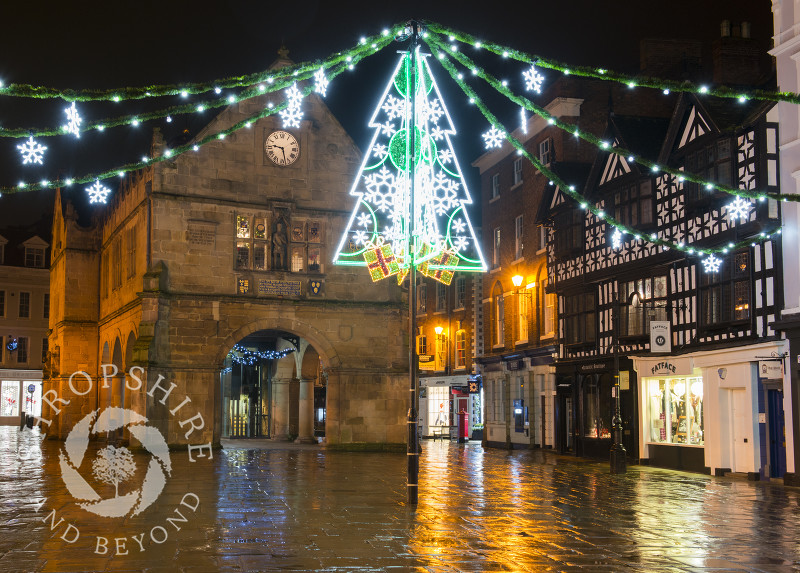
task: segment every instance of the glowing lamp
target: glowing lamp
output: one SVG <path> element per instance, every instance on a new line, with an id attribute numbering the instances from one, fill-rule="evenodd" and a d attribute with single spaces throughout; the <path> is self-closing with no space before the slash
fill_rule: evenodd
<path id="1" fill-rule="evenodd" d="M 511 278 L 513 285 L 517 288 L 521 286 L 523 279 L 524 278 L 520 275 L 515 275 Z"/>
<path id="2" fill-rule="evenodd" d="M 443 331 L 443 327 L 441 326 L 436 326 L 435 329 L 434 329 L 437 335 L 441 335 L 441 334 Z"/>

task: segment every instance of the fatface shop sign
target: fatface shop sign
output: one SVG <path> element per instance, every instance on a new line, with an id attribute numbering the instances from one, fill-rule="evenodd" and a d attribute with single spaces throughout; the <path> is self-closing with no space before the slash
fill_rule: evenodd
<path id="1" fill-rule="evenodd" d="M 668 375 L 676 373 L 676 366 L 669 362 L 665 361 L 654 364 L 651 368 L 651 373 L 654 375 Z"/>
<path id="2" fill-rule="evenodd" d="M 670 321 L 650 321 L 650 332 L 651 352 L 658 353 L 670 353 L 671 351 Z"/>
<path id="3" fill-rule="evenodd" d="M 691 358 L 660 360 L 647 362 L 647 367 L 645 371 L 649 371 L 652 376 L 690 375 L 693 373 L 693 364 Z"/>

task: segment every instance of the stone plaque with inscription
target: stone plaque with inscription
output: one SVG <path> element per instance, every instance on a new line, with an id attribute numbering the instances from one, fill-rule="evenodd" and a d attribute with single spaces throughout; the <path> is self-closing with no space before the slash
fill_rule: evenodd
<path id="1" fill-rule="evenodd" d="M 197 245 L 209 246 L 213 247 L 215 245 L 216 229 L 217 223 L 209 221 L 188 220 L 187 239 L 190 244 Z"/>
<path id="2" fill-rule="evenodd" d="M 277 296 L 299 296 L 301 293 L 301 281 L 288 281 L 264 279 L 259 279 L 258 284 L 258 294 L 262 295 Z"/>

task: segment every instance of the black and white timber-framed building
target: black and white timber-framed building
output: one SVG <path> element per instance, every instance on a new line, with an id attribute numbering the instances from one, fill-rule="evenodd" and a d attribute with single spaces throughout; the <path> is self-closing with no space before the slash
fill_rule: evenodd
<path id="1" fill-rule="evenodd" d="M 539 217 L 548 225 L 548 287 L 558 298 L 558 356 L 556 360 L 556 444 L 559 451 L 607 458 L 611 442 L 611 425 L 614 409 L 612 390 L 617 365 L 620 372 L 623 442 L 629 456 L 644 463 L 711 473 L 746 472 L 753 477 L 782 477 L 788 463 L 782 428 L 791 426 L 791 409 L 783 405 L 782 360 L 787 344 L 771 326 L 782 306 L 781 235 L 761 242 L 761 233 L 772 234 L 780 225 L 780 204 L 771 200 L 754 202 L 745 219 L 731 218 L 728 206 L 735 198 L 661 171 L 654 172 L 621 156 L 604 152 L 598 155 L 582 190 L 587 202 L 640 232 L 642 237 L 656 236 L 700 249 L 752 241 L 723 255 L 719 272 L 706 272 L 699 256 L 660 246 L 628 234 L 614 248 L 614 228 L 555 188 Z M 743 189 L 778 191 L 777 109 L 773 105 L 709 100 L 685 93 L 678 98 L 671 117 L 610 116 L 605 139 L 665 166 L 692 173 L 704 179 Z M 651 328 L 668 328 L 664 337 L 651 347 Z"/>

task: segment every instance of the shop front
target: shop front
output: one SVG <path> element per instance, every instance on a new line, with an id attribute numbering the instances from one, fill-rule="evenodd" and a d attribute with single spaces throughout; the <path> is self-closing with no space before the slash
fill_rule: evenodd
<path id="1" fill-rule="evenodd" d="M 791 413 L 787 408 L 788 399 L 784 394 L 784 341 L 777 340 L 729 349 L 660 357 L 634 357 L 633 361 L 639 380 L 639 405 L 641 433 L 639 446 L 643 462 L 663 467 L 722 475 L 729 472 L 745 474 L 751 479 L 765 479 L 783 477 L 788 465 L 785 428 Z"/>
<path id="2" fill-rule="evenodd" d="M 420 436 L 424 438 L 458 438 L 466 435 L 468 439 L 478 439 L 483 427 L 482 410 L 482 388 L 479 377 L 468 375 L 454 375 L 456 376 L 421 377 L 419 381 L 420 389 L 419 412 L 418 420 Z M 462 412 L 466 414 L 466 426 L 462 427 L 464 418 Z"/>
<path id="3" fill-rule="evenodd" d="M 635 360 L 640 379 L 642 442 L 642 458 L 652 465 L 701 472 L 705 471 L 705 431 L 704 400 L 705 388 L 702 370 L 695 368 L 692 358 L 659 358 L 646 361 Z"/>
<path id="4" fill-rule="evenodd" d="M 612 423 L 616 407 L 613 392 L 615 381 L 615 365 L 613 359 L 584 361 L 560 361 L 556 363 L 556 447 L 559 452 L 604 459 L 609 459 L 612 443 Z M 623 442 L 628 458 L 638 459 L 638 443 L 637 388 L 631 360 L 622 356 L 619 360 L 620 380 L 620 413 L 623 425 Z"/>
<path id="5" fill-rule="evenodd" d="M 20 425 L 22 413 L 37 417 L 41 417 L 42 379 L 42 370 L 20 370 L 0 369 L 0 425 Z"/>

